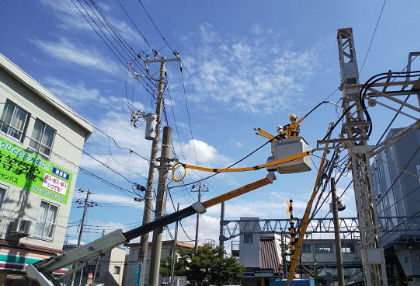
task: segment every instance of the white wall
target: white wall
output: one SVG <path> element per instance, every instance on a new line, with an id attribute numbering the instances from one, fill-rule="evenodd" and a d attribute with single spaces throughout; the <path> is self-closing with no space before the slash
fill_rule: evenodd
<path id="1" fill-rule="evenodd" d="M 29 120 L 25 138 L 22 143 L 12 139 L 5 134 L 0 132 L 0 136 L 22 148 L 28 149 L 29 143 L 29 138 L 32 134 L 34 123 L 37 118 L 41 120 L 53 128 L 57 131 L 52 151 L 58 155 L 51 154 L 47 160 L 73 174 L 68 197 L 66 204 L 56 202 L 37 194 L 12 185 L 6 182 L 0 182 L 8 188 L 1 212 L 5 215 L 12 218 L 18 217 L 32 221 L 30 232 L 33 235 L 41 201 L 44 200 L 58 206 L 58 215 L 53 240 L 41 240 L 31 236 L 25 238 L 21 238 L 19 242 L 57 249 L 61 249 L 63 244 L 72 199 L 78 170 L 75 166 L 79 165 L 81 157 L 81 151 L 88 131 L 75 122 L 66 115 L 19 81 L 0 68 L 0 112 L 2 112 L 4 104 L 8 99 L 32 115 Z M 67 139 L 70 143 L 58 135 L 60 135 Z"/>
<path id="2" fill-rule="evenodd" d="M 260 257 L 260 233 L 252 233 L 252 243 L 244 243 L 244 235 L 240 235 L 240 242 L 239 263 L 245 267 L 259 267 Z M 242 234 L 248 230 L 248 224 L 240 222 L 240 228 Z M 256 217 L 251 217 L 249 218 L 243 218 L 249 221 L 250 220 L 260 220 Z"/>

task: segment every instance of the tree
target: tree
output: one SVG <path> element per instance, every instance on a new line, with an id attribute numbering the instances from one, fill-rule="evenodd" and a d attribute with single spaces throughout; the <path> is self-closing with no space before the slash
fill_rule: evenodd
<path id="1" fill-rule="evenodd" d="M 212 248 L 208 243 L 202 246 L 199 246 L 196 255 L 193 249 L 179 249 L 180 258 L 175 265 L 175 275 L 180 276 L 187 276 L 187 279 L 193 284 L 201 285 L 202 282 L 214 285 L 232 284 L 233 282 L 242 280 L 243 274 L 245 268 L 238 263 L 235 257 L 225 257 L 225 251 L 223 247 Z M 161 261 L 160 273 L 163 275 L 170 273 L 171 263 L 171 258 L 169 257 Z"/>

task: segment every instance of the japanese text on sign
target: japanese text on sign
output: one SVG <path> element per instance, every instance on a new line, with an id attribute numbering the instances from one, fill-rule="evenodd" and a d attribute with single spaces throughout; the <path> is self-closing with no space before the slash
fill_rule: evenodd
<path id="1" fill-rule="evenodd" d="M 60 167 L 56 166 L 35 153 L 30 152 L 0 137 L 0 181 L 19 187 L 23 189 L 51 199 L 60 203 L 66 204 L 70 189 L 72 174 Z"/>

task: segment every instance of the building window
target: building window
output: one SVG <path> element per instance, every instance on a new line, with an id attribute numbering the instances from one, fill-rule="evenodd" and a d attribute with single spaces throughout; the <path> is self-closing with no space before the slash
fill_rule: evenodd
<path id="1" fill-rule="evenodd" d="M 13 138 L 22 142 L 24 135 L 25 129 L 29 116 L 28 112 L 25 111 L 16 105 L 10 102 L 11 101 L 6 101 L 1 118 L 0 127 L 1 132 L 2 132 Z"/>
<path id="2" fill-rule="evenodd" d="M 307 243 L 303 243 L 305 244 L 302 244 L 302 253 L 311 253 L 311 244 Z"/>
<path id="3" fill-rule="evenodd" d="M 41 121 L 37 119 L 34 125 L 34 127 L 29 145 L 30 147 L 41 154 L 46 156 L 49 157 L 53 143 L 55 134 L 55 130 Z"/>
<path id="4" fill-rule="evenodd" d="M 352 244 L 347 243 L 343 243 L 341 246 L 342 250 L 342 253 L 346 254 L 347 253 L 352 253 L 356 252 L 354 250 L 354 245 Z"/>
<path id="5" fill-rule="evenodd" d="M 57 206 L 44 201 L 42 201 L 40 206 L 40 210 L 38 216 L 35 228 L 34 236 L 44 239 L 52 239 L 54 233 L 56 221 L 58 210 Z"/>
<path id="6" fill-rule="evenodd" d="M 6 193 L 7 188 L 2 186 L 0 186 L 0 214 L 3 208 L 3 204 Z"/>
<path id="7" fill-rule="evenodd" d="M 314 249 L 315 253 L 333 253 L 333 244 L 327 243 L 318 243 L 314 245 Z"/>
<path id="8" fill-rule="evenodd" d="M 244 236 L 244 243 L 253 243 L 253 240 L 252 233 L 245 233 Z"/>
<path id="9" fill-rule="evenodd" d="M 114 266 L 113 274 L 118 275 L 120 274 L 120 266 Z"/>

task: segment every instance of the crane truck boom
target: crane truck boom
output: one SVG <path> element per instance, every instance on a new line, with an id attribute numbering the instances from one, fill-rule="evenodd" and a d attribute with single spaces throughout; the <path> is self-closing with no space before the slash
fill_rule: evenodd
<path id="1" fill-rule="evenodd" d="M 64 275 L 56 278 L 53 274 L 54 271 L 83 260 L 89 260 L 95 257 L 103 254 L 115 247 L 122 244 L 127 243 L 131 240 L 149 232 L 155 229 L 172 223 L 197 213 L 205 213 L 207 208 L 218 204 L 241 195 L 272 183 L 275 179 L 274 171 L 270 171 L 268 175 L 264 178 L 203 202 L 197 202 L 190 206 L 181 210 L 165 216 L 152 222 L 128 231 L 124 232 L 120 229 L 114 231 L 94 241 L 69 251 L 62 254 L 57 254 L 47 259 L 41 260 L 34 264 L 28 264 L 25 268 L 28 277 L 37 281 L 42 286 L 51 286 L 58 285 L 65 278 L 84 267 L 86 263 L 82 264 L 75 268 L 69 271 Z"/>

